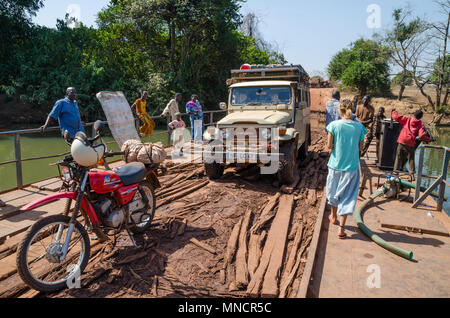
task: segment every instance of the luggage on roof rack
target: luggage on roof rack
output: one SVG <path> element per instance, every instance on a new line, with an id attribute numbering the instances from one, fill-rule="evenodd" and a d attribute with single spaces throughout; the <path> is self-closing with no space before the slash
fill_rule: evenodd
<path id="1" fill-rule="evenodd" d="M 310 78 L 308 74 L 301 65 L 268 65 L 270 66 L 262 65 L 252 65 L 250 69 L 232 70 L 231 73 L 231 79 L 227 80 L 227 85 L 230 85 L 243 82 L 254 81 L 279 80 L 291 81 L 296 82 L 308 82 Z"/>

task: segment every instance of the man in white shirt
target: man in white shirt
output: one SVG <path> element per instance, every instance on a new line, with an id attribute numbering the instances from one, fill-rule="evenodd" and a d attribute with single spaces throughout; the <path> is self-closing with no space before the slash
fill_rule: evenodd
<path id="1" fill-rule="evenodd" d="M 337 89 L 332 92 L 332 99 L 327 102 L 326 107 L 326 127 L 334 121 L 339 120 L 341 119 L 339 113 L 338 109 L 340 102 L 340 97 L 341 99 L 340 93 Z"/>
<path id="2" fill-rule="evenodd" d="M 174 96 L 176 97 L 169 102 L 161 115 L 161 117 L 165 118 L 170 112 L 170 114 L 173 122 L 174 121 L 175 121 L 177 116 L 176 115 L 178 112 L 179 114 L 179 104 L 182 100 L 182 94 L 180 93 L 178 93 Z"/>

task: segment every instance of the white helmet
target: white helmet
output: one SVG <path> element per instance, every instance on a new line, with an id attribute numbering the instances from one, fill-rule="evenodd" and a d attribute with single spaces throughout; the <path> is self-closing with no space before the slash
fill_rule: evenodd
<path id="1" fill-rule="evenodd" d="M 87 137 L 83 132 L 78 132 L 71 146 L 71 153 L 73 158 L 80 166 L 89 167 L 94 166 L 103 158 L 105 151 L 105 145 L 101 144 L 97 146 L 92 146 L 89 141 Z"/>

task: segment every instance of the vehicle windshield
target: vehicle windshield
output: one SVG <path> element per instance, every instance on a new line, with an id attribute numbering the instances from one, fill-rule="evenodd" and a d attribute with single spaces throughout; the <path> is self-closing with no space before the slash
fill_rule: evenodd
<path id="1" fill-rule="evenodd" d="M 276 86 L 272 87 L 244 87 L 234 88 L 232 91 L 232 105 L 246 105 L 250 106 L 267 105 L 290 104 L 291 98 L 291 90 L 289 86 Z"/>

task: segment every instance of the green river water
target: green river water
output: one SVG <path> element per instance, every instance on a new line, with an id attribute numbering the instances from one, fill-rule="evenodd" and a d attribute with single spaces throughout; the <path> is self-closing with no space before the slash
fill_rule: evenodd
<path id="1" fill-rule="evenodd" d="M 69 147 L 64 142 L 60 136 L 59 132 L 52 132 L 43 134 L 29 134 L 21 136 L 21 146 L 22 158 L 27 158 L 51 155 L 63 153 L 69 151 Z M 33 161 L 23 162 L 23 179 L 24 184 L 28 184 L 58 175 L 57 174 L 57 168 L 48 165 L 59 160 L 56 158 Z M 433 150 L 427 150 L 425 154 L 425 173 L 429 175 L 439 175 L 442 169 L 443 153 Z M 16 187 L 16 168 L 14 163 L 0 166 L 0 192 L 12 188 Z M 14 136 L 0 136 L 0 162 L 15 160 L 14 141 Z M 437 141 L 435 144 L 450 147 L 450 128 L 439 128 L 431 130 Z M 153 136 L 143 140 L 146 142 L 155 142 L 160 141 L 167 143 L 167 134 L 162 130 L 156 130 Z M 114 143 L 107 146 L 112 150 L 118 151 L 117 145 Z M 446 202 L 444 208 L 450 214 L 450 202 Z M 424 180 L 423 185 L 428 186 L 432 180 Z M 450 187 L 446 187 L 446 194 L 450 198 Z M 111 137 L 105 137 L 106 142 L 114 141 Z M 321 126 L 320 120 L 315 126 Z"/>

